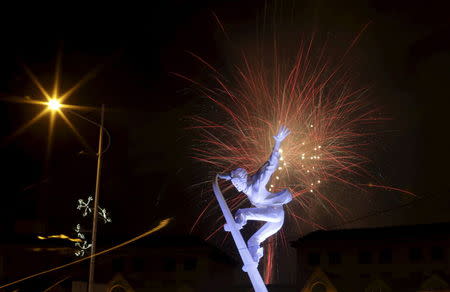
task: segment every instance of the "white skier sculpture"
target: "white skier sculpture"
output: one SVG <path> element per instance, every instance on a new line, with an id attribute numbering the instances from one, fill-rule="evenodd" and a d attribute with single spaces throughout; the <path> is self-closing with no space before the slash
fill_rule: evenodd
<path id="1" fill-rule="evenodd" d="M 239 209 L 235 215 L 235 226 L 240 230 L 250 220 L 262 221 L 267 222 L 248 240 L 247 247 L 256 265 L 258 264 L 260 259 L 263 255 L 263 248 L 260 246 L 263 241 L 280 230 L 284 222 L 284 212 L 283 205 L 289 203 L 292 199 L 292 195 L 288 189 L 275 193 L 268 192 L 266 187 L 272 175 L 278 167 L 278 161 L 280 157 L 279 151 L 281 143 L 291 132 L 285 127 L 281 126 L 276 136 L 274 136 L 275 144 L 269 159 L 254 175 L 248 176 L 247 170 L 240 168 L 235 169 L 229 174 L 219 174 L 218 177 L 222 179 L 230 180 L 237 190 L 246 194 L 249 200 L 255 208 L 249 208 Z M 229 225 L 225 223 L 224 230 L 231 231 Z"/>

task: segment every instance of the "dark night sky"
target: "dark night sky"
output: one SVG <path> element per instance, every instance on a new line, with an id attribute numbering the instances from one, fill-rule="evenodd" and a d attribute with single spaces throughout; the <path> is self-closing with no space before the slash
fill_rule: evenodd
<path id="1" fill-rule="evenodd" d="M 177 72 L 194 78 L 205 79 L 206 70 L 185 51 L 192 51 L 220 68 L 227 68 L 227 48 L 223 37 L 212 16 L 213 11 L 219 16 L 232 39 L 253 39 L 265 5 L 265 1 L 153 1 L 150 8 L 135 6 L 81 7 L 60 7 L 58 13 L 12 10 L 1 20 L 0 33 L 2 40 L 0 51 L 0 95 L 5 96 L 40 96 L 21 66 L 26 64 L 49 89 L 51 85 L 57 52 L 62 51 L 62 90 L 67 89 L 95 67 L 102 66 L 98 74 L 79 89 L 67 102 L 73 104 L 96 106 L 107 104 L 106 125 L 112 136 L 112 144 L 104 158 L 101 199 L 103 205 L 112 209 L 114 226 L 105 231 L 113 237 L 119 234 L 135 234 L 145 230 L 156 219 L 173 215 L 177 220 L 172 232 L 187 232 L 199 210 L 196 206 L 196 192 L 189 188 L 202 177 L 202 168 L 189 159 L 190 134 L 184 130 L 186 117 L 197 109 L 198 97 L 192 85 L 173 76 L 169 72 Z M 366 23 L 371 22 L 354 51 L 356 74 L 373 85 L 370 95 L 392 119 L 385 125 L 388 133 L 381 136 L 374 147 L 374 171 L 385 179 L 386 184 L 407 189 L 425 198 L 407 207 L 359 221 L 350 226 L 364 226 L 425 223 L 450 220 L 447 208 L 450 204 L 447 153 L 449 148 L 447 113 L 450 103 L 448 91 L 443 88 L 449 84 L 450 52 L 448 10 L 444 2 L 428 1 L 417 4 L 413 1 L 280 1 L 267 3 L 268 14 L 276 11 L 295 15 L 290 30 L 328 35 L 337 45 L 350 40 Z M 47 221 L 52 232 L 59 233 L 71 228 L 75 219 L 75 199 L 94 191 L 95 157 L 79 154 L 83 147 L 61 120 L 57 121 L 51 158 L 46 163 L 47 131 L 48 119 L 44 119 L 8 144 L 1 145 L 2 177 L 2 207 L 0 226 L 3 232 L 11 232 L 19 220 L 36 219 Z M 34 115 L 40 107 L 2 102 L 0 106 L 0 134 L 4 139 Z M 361 203 L 359 216 L 396 206 L 410 200 L 393 192 L 383 192 Z M 96 128 L 71 115 L 73 122 L 92 147 L 96 147 Z M 96 120 L 99 112 L 90 110 L 82 114 Z"/>

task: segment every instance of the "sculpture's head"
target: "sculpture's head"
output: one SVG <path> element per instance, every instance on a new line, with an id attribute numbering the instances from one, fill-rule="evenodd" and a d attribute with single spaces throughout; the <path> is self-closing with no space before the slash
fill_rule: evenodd
<path id="1" fill-rule="evenodd" d="M 231 181 L 232 183 L 239 192 L 245 191 L 247 189 L 248 185 L 248 174 L 246 170 L 242 168 L 237 168 L 231 172 Z"/>

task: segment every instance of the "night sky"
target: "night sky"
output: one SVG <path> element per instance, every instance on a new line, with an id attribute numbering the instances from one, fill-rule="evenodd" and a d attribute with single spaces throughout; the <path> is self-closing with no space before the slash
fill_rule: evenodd
<path id="1" fill-rule="evenodd" d="M 175 72 L 197 80 L 208 79 L 206 68 L 186 52 L 190 50 L 224 72 L 230 67 L 229 44 L 215 21 L 213 12 L 219 17 L 231 39 L 242 45 L 255 39 L 265 11 L 281 20 L 278 29 L 307 35 L 314 31 L 320 36 L 327 36 L 335 46 L 347 45 L 366 23 L 370 24 L 353 50 L 352 66 L 355 76 L 371 87 L 369 95 L 389 119 L 374 142 L 370 156 L 374 162 L 371 170 L 388 185 L 405 189 L 418 195 L 417 199 L 386 190 L 354 201 L 355 214 L 349 214 L 348 219 L 378 214 L 355 222 L 345 227 L 378 226 L 438 222 L 450 220 L 448 209 L 450 204 L 448 170 L 449 161 L 448 112 L 450 101 L 447 86 L 450 82 L 450 29 L 445 1 L 296 1 L 151 1 L 151 7 L 128 6 L 85 6 L 59 7 L 57 14 L 42 9 L 12 10 L 1 18 L 0 77 L 0 97 L 29 96 L 37 99 L 42 97 L 24 70 L 24 65 L 31 69 L 47 89 L 51 89 L 58 52 L 62 54 L 61 92 L 68 89 L 90 72 L 97 72 L 66 101 L 70 104 L 98 107 L 103 103 L 107 106 L 105 125 L 112 137 L 110 149 L 105 153 L 102 177 L 101 204 L 112 211 L 113 224 L 100 231 L 112 239 L 137 234 L 146 230 L 159 218 L 174 217 L 176 222 L 167 232 L 188 233 L 203 203 L 198 190 L 193 186 L 210 174 L 201 165 L 191 159 L 192 133 L 186 130 L 189 115 L 209 110 L 194 85 L 171 74 Z M 41 110 L 41 106 L 0 102 L 0 114 L 2 199 L 0 227 L 3 234 L 17 235 L 13 230 L 25 220 L 38 220 L 46 223 L 50 233 L 68 233 L 80 216 L 76 212 L 76 200 L 94 192 L 96 159 L 90 155 L 61 119 L 57 119 L 50 158 L 46 157 L 48 118 L 45 118 L 11 141 L 6 138 Z M 92 148 L 96 149 L 98 129 L 73 115 L 67 115 Z M 80 113 L 92 119 L 99 120 L 99 110 L 87 110 Z M 342 224 L 342 219 L 337 218 L 334 225 Z M 407 207 L 395 208 L 409 202 Z"/>

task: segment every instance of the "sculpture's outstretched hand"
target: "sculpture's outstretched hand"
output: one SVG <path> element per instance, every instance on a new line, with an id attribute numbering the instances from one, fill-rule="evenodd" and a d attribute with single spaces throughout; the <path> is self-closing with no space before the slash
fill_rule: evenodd
<path id="1" fill-rule="evenodd" d="M 290 130 L 286 127 L 285 126 L 281 126 L 276 136 L 273 136 L 276 142 L 281 142 L 290 134 Z"/>

